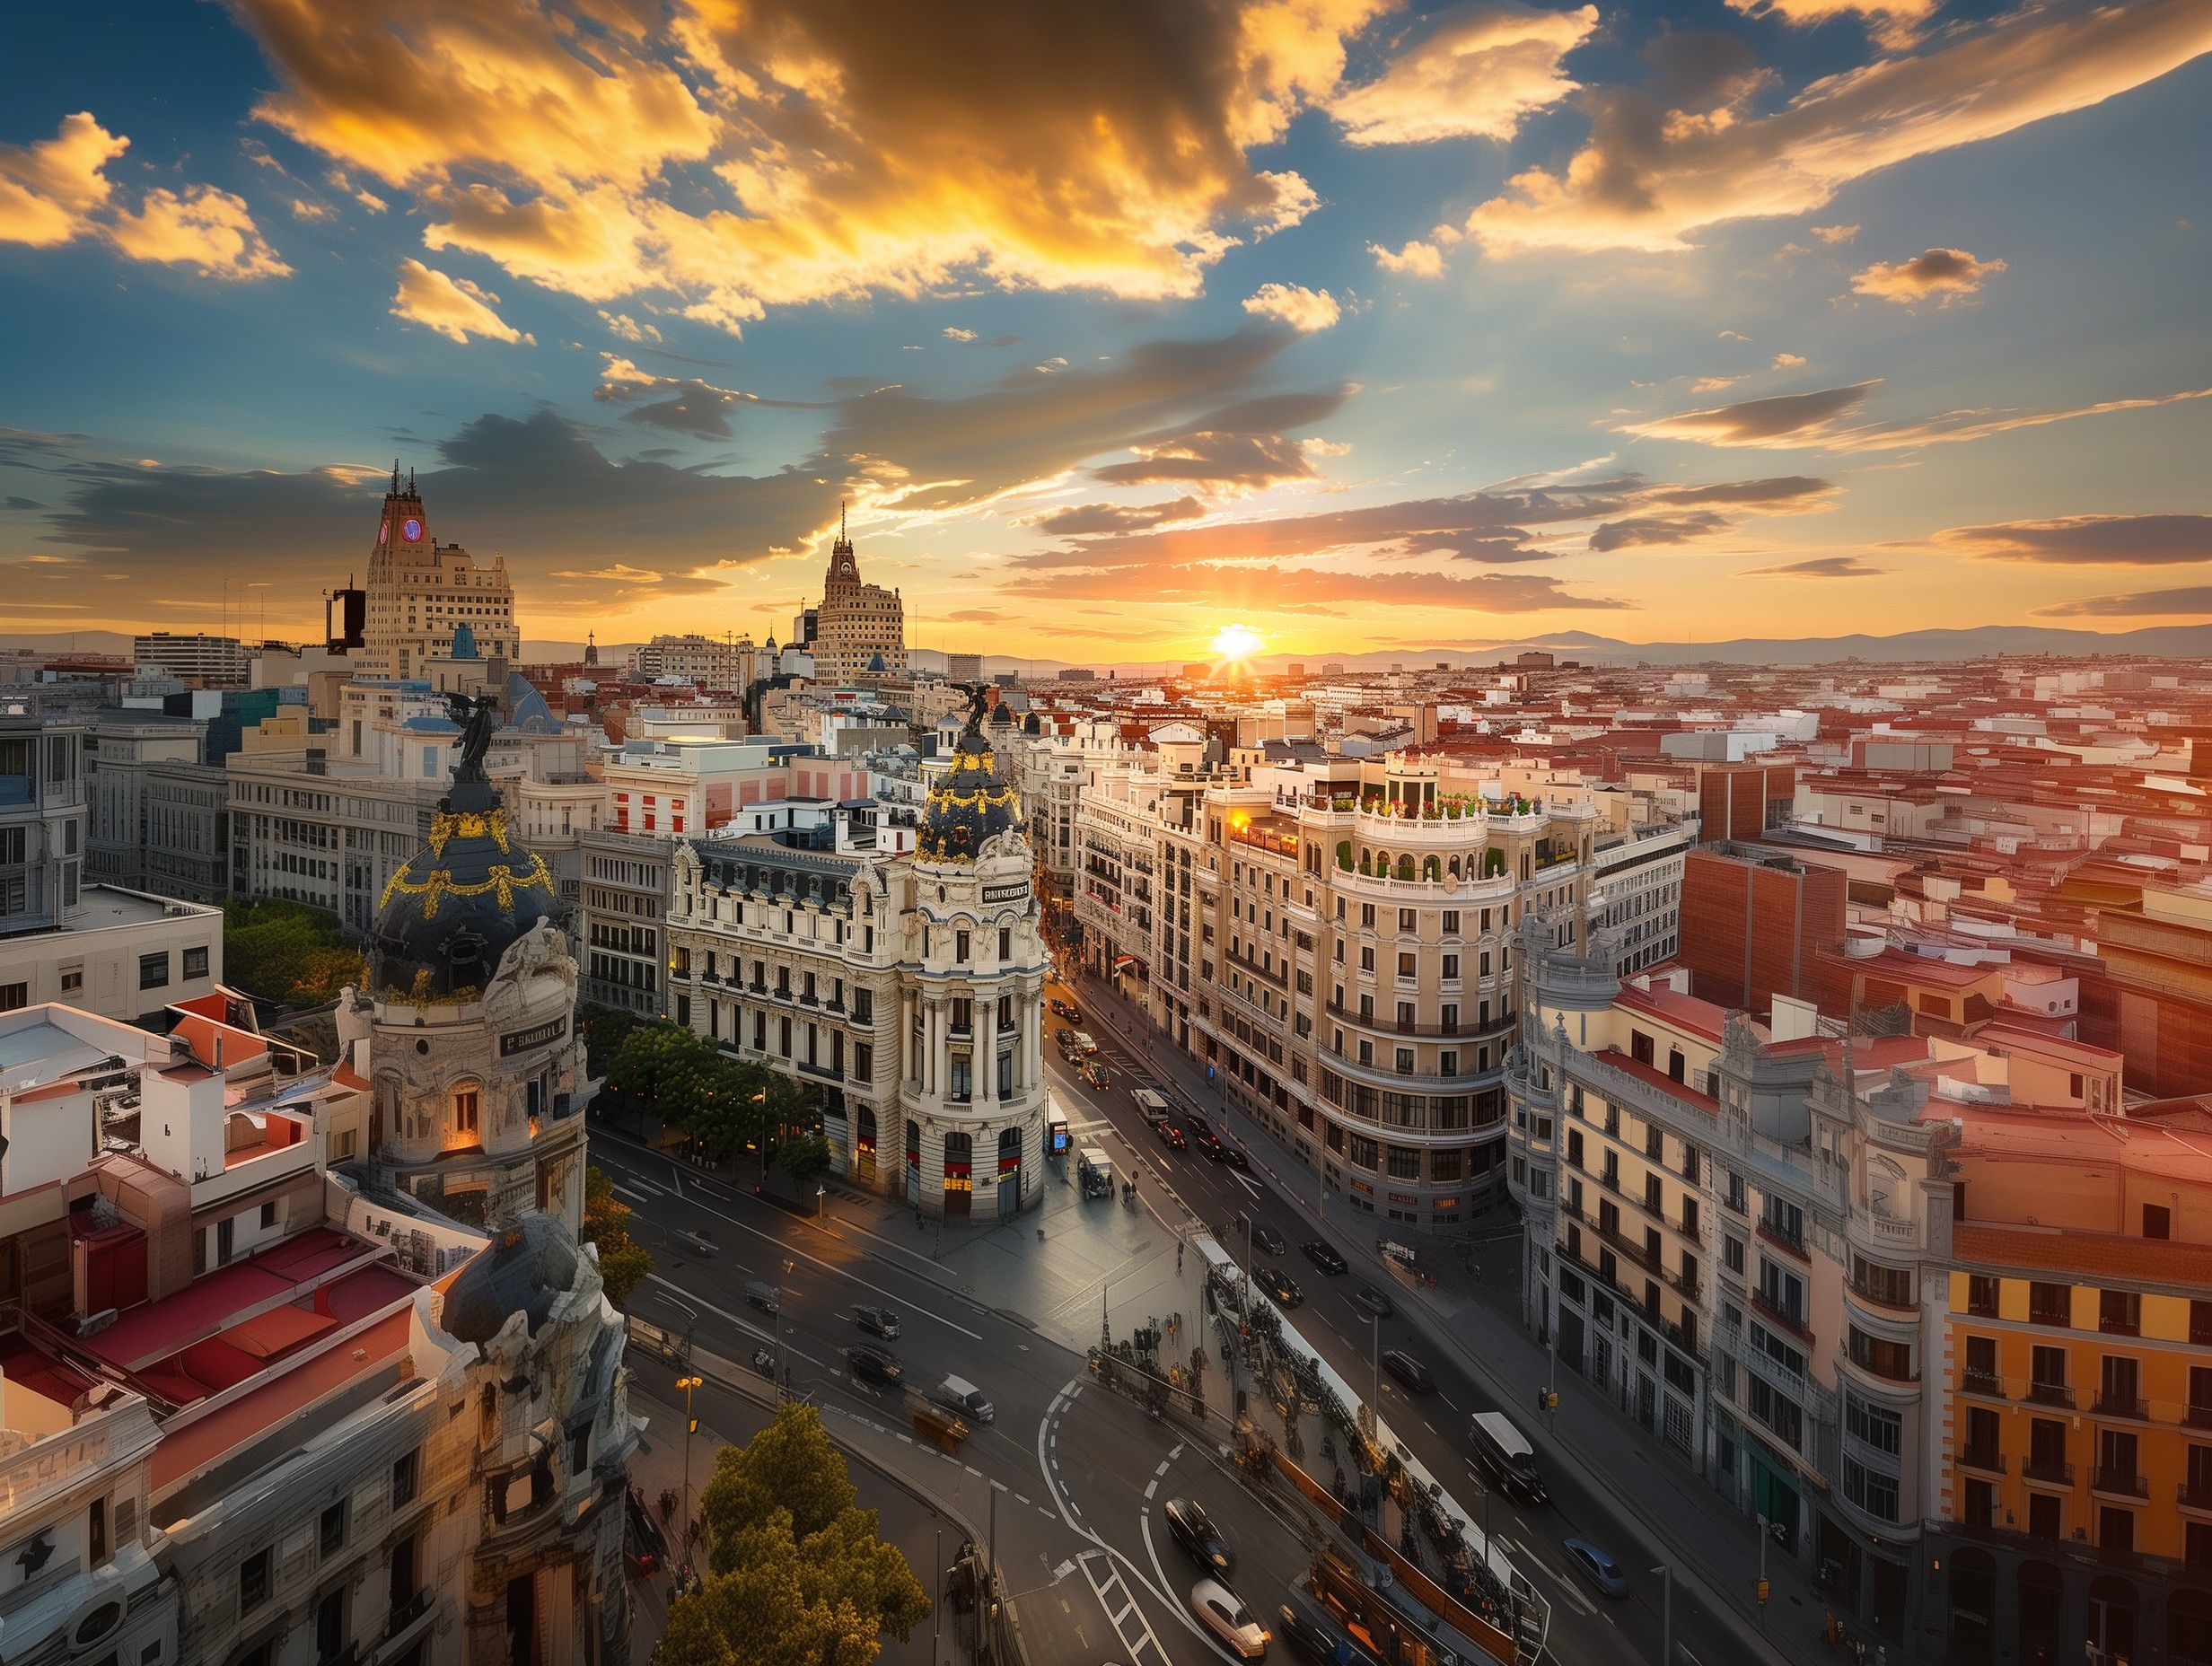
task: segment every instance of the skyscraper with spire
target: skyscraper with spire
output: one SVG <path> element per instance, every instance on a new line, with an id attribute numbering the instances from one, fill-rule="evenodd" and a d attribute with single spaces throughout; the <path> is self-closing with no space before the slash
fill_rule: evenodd
<path id="1" fill-rule="evenodd" d="M 829 682 L 847 681 L 866 674 L 903 674 L 908 669 L 900 592 L 862 582 L 842 510 L 839 529 L 826 574 L 812 651 L 817 680 Z"/>
<path id="2" fill-rule="evenodd" d="M 425 660 L 449 654 L 457 627 L 469 625 L 478 653 L 487 659 L 512 659 L 519 656 L 519 635 L 514 618 L 513 592 L 501 555 L 481 561 L 456 543 L 439 543 L 434 535 L 411 469 L 403 482 L 395 460 L 369 562 L 361 674 L 402 679 L 420 677 Z"/>

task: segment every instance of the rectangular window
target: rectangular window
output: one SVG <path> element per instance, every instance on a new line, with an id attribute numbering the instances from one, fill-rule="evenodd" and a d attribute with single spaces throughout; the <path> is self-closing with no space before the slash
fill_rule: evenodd
<path id="1" fill-rule="evenodd" d="M 855 1043 L 853 1053 L 853 1077 L 856 1082 L 866 1083 L 873 1082 L 873 1045 L 865 1043 Z"/>
<path id="2" fill-rule="evenodd" d="M 1848 1347 L 1850 1359 L 1862 1369 L 1890 1380 L 1902 1382 L 1915 1381 L 1911 1364 L 1910 1344 L 1888 1340 L 1873 1336 L 1854 1326 L 1848 1328 Z"/>
<path id="3" fill-rule="evenodd" d="M 265 1548 L 249 1556 L 240 1565 L 239 1574 L 240 1611 L 241 1616 L 251 1612 L 268 1599 L 271 1551 Z"/>
<path id="4" fill-rule="evenodd" d="M 966 964 L 970 958 L 970 934 L 967 930 L 957 930 L 954 934 L 955 940 L 955 962 Z"/>
<path id="5" fill-rule="evenodd" d="M 1898 1478 L 1870 1469 L 1848 1457 L 1845 1461 L 1845 1489 L 1848 1497 L 1870 1517 L 1887 1521 L 1898 1521 Z"/>
<path id="6" fill-rule="evenodd" d="M 1413 933 L 1417 928 L 1417 920 L 1416 910 L 1409 908 L 1400 908 L 1398 912 L 1398 928 L 1400 933 Z"/>
<path id="7" fill-rule="evenodd" d="M 411 1502 L 416 1495 L 418 1464 L 418 1452 L 409 1451 L 394 1461 L 391 1471 L 391 1508 L 395 1510 Z"/>
<path id="8" fill-rule="evenodd" d="M 2102 1290 L 2100 1293 L 2099 1331 L 2107 1334 L 2136 1336 L 2140 1334 L 2141 1298 L 2137 1293 L 2118 1290 Z"/>
<path id="9" fill-rule="evenodd" d="M 341 1499 L 321 1511 L 319 1528 L 320 1554 L 329 1557 L 343 1548 L 346 1540 L 347 1524 L 347 1500 Z"/>
<path id="10" fill-rule="evenodd" d="M 0 986 L 0 1012 L 19 1010 L 28 1005 L 28 984 L 21 981 Z"/>
<path id="11" fill-rule="evenodd" d="M 2072 1290 L 2070 1286 L 2061 1284 L 2032 1281 L 2030 1287 L 2029 1316 L 2032 1322 L 2045 1326 L 2071 1327 Z"/>
<path id="12" fill-rule="evenodd" d="M 171 972 L 169 952 L 163 951 L 140 955 L 139 960 L 139 986 L 142 990 L 168 986 Z"/>
<path id="13" fill-rule="evenodd" d="M 1455 935 L 1461 931 L 1461 916 L 1458 910 L 1444 910 L 1442 916 L 1442 932 L 1447 935 Z"/>
<path id="14" fill-rule="evenodd" d="M 181 953 L 181 977 L 188 981 L 209 976 L 210 949 L 206 946 L 186 948 Z"/>
<path id="15" fill-rule="evenodd" d="M 1968 1311 L 1971 1316 L 1993 1319 L 1998 1317 L 2000 1280 L 1993 1276 L 1973 1275 L 1969 1277 Z"/>

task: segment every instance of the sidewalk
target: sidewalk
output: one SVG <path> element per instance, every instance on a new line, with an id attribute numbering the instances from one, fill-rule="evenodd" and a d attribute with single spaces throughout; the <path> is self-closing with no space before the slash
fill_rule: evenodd
<path id="1" fill-rule="evenodd" d="M 1678 1567 L 1682 1580 L 1752 1654 L 1808 1665 L 1837 1658 L 1821 1639 L 1824 1602 L 1794 1559 L 1776 1551 L 1767 1557 L 1771 1596 L 1763 1629 L 1753 1596 L 1759 1557 L 1758 1530 L 1702 1478 L 1640 1433 L 1595 1389 L 1570 1370 L 1557 1373 L 1560 1410 L 1549 1421 L 1531 1415 L 1535 1390 L 1551 1375 L 1549 1355 L 1526 1334 L 1515 1316 L 1477 1298 L 1475 1278 L 1448 1265 L 1436 1289 L 1416 1288 L 1391 1272 L 1373 1249 L 1375 1223 L 1364 1214 L 1348 1221 L 1340 1208 L 1317 1217 L 1343 1251 L 1381 1286 L 1386 1280 L 1435 1346 L 1454 1351 L 1487 1384 L 1546 1460 L 1606 1496 Z M 1312 1213 L 1317 1188 L 1308 1171 L 1205 1079 L 1205 1066 L 1181 1052 L 1140 1013 L 1095 978 L 1084 977 L 1079 985 L 1084 1004 L 1116 1020 L 1110 1027 L 1151 1068 L 1232 1127 L 1294 1202 Z M 1518 1285 L 1495 1294 L 1501 1304 L 1518 1305 Z"/>

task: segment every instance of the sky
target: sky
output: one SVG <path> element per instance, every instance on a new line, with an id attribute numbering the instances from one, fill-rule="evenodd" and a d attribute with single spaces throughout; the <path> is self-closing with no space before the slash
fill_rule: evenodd
<path id="1" fill-rule="evenodd" d="M 364 570 L 390 468 L 414 469 L 439 536 L 507 560 L 526 644 L 691 631 L 785 635 L 846 513 L 865 578 L 901 590 L 913 646 L 1099 662 L 1197 658 L 1233 623 L 1276 653 L 1469 648 L 1572 631 L 1643 642 L 2041 623 L 2105 631 L 2212 619 L 2212 0 L 1637 0 L 1627 6 L 1309 0 L 981 0 L 936 8 L 840 0 L 174 0 L 165 4 L 10 8 L 0 28 L 12 80 L 0 138 L 0 632 L 195 629 L 319 636 L 324 592 Z"/>

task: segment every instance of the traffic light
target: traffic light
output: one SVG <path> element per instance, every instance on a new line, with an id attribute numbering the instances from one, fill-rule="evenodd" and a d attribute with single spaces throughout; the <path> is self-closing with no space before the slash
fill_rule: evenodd
<path id="1" fill-rule="evenodd" d="M 1769 1600 L 1770 1585 L 1767 1579 L 1761 1578 L 1756 1583 L 1756 1600 L 1763 1606 Z"/>

